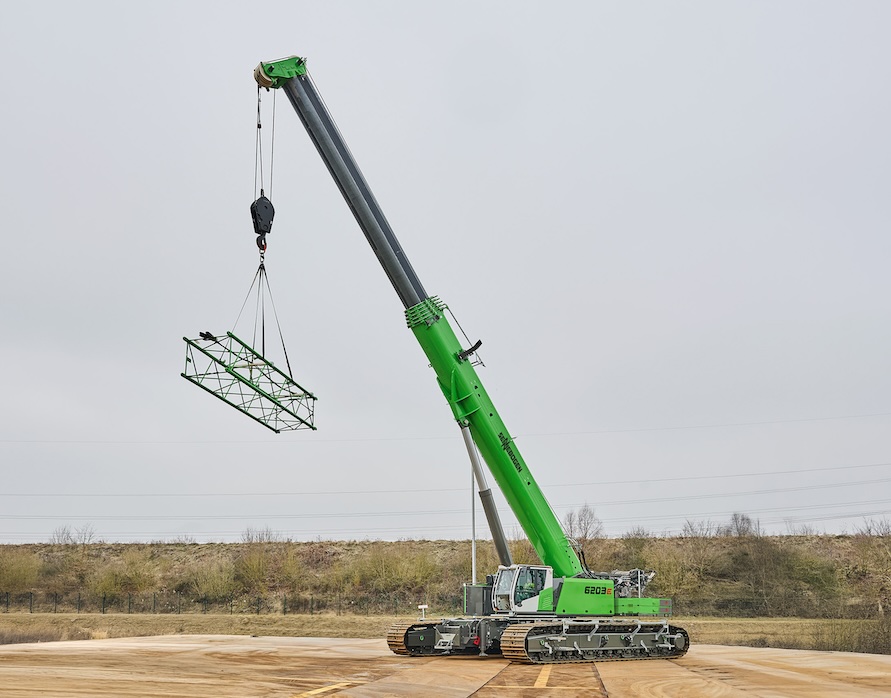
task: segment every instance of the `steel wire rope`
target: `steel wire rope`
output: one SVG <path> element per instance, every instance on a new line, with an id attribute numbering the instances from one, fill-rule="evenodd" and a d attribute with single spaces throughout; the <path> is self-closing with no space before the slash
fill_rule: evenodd
<path id="1" fill-rule="evenodd" d="M 264 189 L 263 165 L 262 158 L 262 142 L 261 131 L 262 127 L 261 118 L 261 88 L 258 84 L 257 89 L 257 106 L 256 125 L 255 148 L 255 162 L 254 189 L 253 198 L 256 198 L 258 193 L 257 184 L 257 176 L 259 170 L 260 192 Z"/>
<path id="2" fill-rule="evenodd" d="M 274 176 L 274 160 L 275 138 L 275 126 L 276 104 L 276 100 L 277 90 L 273 90 L 272 122 L 270 144 L 270 171 L 269 175 L 270 187 L 270 192 L 269 197 L 271 200 L 273 196 Z"/>
<path id="3" fill-rule="evenodd" d="M 259 275 L 252 339 L 252 345 L 256 346 L 257 341 L 258 323 L 260 335 L 260 353 L 265 360 L 266 354 L 265 310 L 267 295 L 271 306 L 289 375 L 293 378 L 293 373 L 291 368 L 282 330 L 268 278 L 268 272 L 265 266 L 265 248 L 261 248 L 260 255 L 260 264 L 255 277 L 255 282 Z M 260 195 L 264 189 L 262 144 L 261 89 L 258 84 L 257 113 L 257 138 L 255 152 L 255 176 L 254 195 L 257 196 L 256 181 L 258 168 L 260 175 Z M 269 149 L 270 162 L 269 167 L 269 198 L 272 198 L 274 186 L 274 161 L 275 145 L 276 99 L 277 91 L 273 90 L 272 121 Z M 247 297 L 236 321 L 236 326 L 247 301 Z M 248 298 L 253 288 L 253 281 L 248 294 Z"/>
<path id="4" fill-rule="evenodd" d="M 261 248 L 260 255 L 261 260 L 238 314 L 233 329 L 237 327 L 256 284 L 255 308 L 251 342 L 256 347 L 258 331 L 260 335 L 260 354 L 266 359 L 265 304 L 268 295 L 273 312 L 289 375 L 292 373 L 281 327 L 268 278 L 268 272 L 265 265 L 265 250 Z M 254 196 L 257 195 L 257 177 L 259 171 L 260 185 L 260 193 L 264 190 L 265 184 L 263 172 L 261 98 L 261 91 L 258 85 L 257 114 L 257 134 L 255 146 L 255 169 Z M 270 142 L 270 170 L 269 175 L 270 197 L 272 196 L 274 184 L 274 164 L 276 99 L 273 91 L 272 130 Z"/>
<path id="5" fill-rule="evenodd" d="M 260 280 L 257 285 L 257 294 L 255 304 L 255 310 L 253 328 L 252 340 L 251 342 L 252 346 L 256 346 L 258 322 L 261 314 L 262 284 L 262 277 L 265 271 L 264 263 L 261 263 L 258 269 Z M 261 339 L 265 345 L 265 326 L 261 333 Z M 261 350 L 261 354 L 266 353 Z"/>
<path id="6" fill-rule="evenodd" d="M 263 277 L 265 281 L 269 299 L 279 336 L 289 376 L 293 377 L 293 372 L 291 368 L 287 351 L 277 311 L 268 278 L 268 273 L 264 273 Z"/>
<path id="7" fill-rule="evenodd" d="M 268 272 L 265 267 L 265 263 L 261 263 L 256 271 L 250 287 L 233 326 L 233 331 L 237 326 L 256 284 L 255 309 L 252 336 L 252 345 L 256 346 L 258 330 L 260 334 L 261 348 L 260 354 L 266 359 L 265 305 L 267 295 L 272 309 L 289 376 L 293 376 L 278 314 L 268 277 Z"/>
<path id="8" fill-rule="evenodd" d="M 255 273 L 255 274 L 248 292 L 242 305 L 235 322 L 233 325 L 233 329 L 237 328 L 238 323 L 250 297 L 254 287 L 255 282 L 256 283 L 260 273 L 259 267 Z"/>

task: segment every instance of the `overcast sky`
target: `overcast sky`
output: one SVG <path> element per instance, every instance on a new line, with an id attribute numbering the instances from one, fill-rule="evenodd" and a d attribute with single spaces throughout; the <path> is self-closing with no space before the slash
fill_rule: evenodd
<path id="1" fill-rule="evenodd" d="M 248 208 L 254 194 L 255 64 L 286 55 L 306 55 L 313 78 L 427 290 L 447 302 L 472 340 L 483 339 L 481 377 L 558 516 L 590 503 L 612 536 L 636 527 L 676 534 L 686 520 L 726 522 L 734 511 L 748 514 L 769 531 L 856 531 L 866 519 L 891 516 L 891 236 L 891 51 L 888 2 L 525 2 L 3 3 L 0 13 L 0 184 L 5 250 L 0 261 L 0 352 L 4 374 L 0 416 L 0 542 L 44 542 L 60 527 L 91 527 L 104 540 L 238 540 L 249 526 L 296 539 L 468 538 L 470 534 L 470 468 L 457 427 L 419 347 L 405 326 L 401 305 L 287 100 L 278 100 L 273 198 L 277 213 L 267 255 L 268 273 L 296 380 L 318 394 L 317 432 L 274 434 L 183 380 L 184 335 L 231 330 L 258 263 Z M 514 520 L 500 498 L 508 531 Z"/>

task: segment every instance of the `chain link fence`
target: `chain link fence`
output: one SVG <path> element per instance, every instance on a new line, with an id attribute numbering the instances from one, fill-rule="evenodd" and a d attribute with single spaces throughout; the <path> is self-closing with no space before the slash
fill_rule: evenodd
<path id="1" fill-rule="evenodd" d="M 101 594 L 84 592 L 72 593 L 28 592 L 13 593 L 0 591 L 0 613 L 114 613 L 137 614 L 308 614 L 327 613 L 365 615 L 398 615 L 415 613 L 419 603 L 425 602 L 396 595 L 345 596 L 337 592 L 290 594 L 246 594 L 224 599 L 215 599 L 177 592 L 163 591 L 136 593 Z M 462 613 L 461 597 L 457 595 L 446 599 L 438 599 L 436 606 L 446 613 Z"/>

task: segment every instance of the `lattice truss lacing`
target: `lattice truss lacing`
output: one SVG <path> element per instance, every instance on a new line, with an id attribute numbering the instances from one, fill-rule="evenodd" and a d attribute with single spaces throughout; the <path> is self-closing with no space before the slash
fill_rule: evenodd
<path id="1" fill-rule="evenodd" d="M 204 332 L 199 339 L 184 338 L 187 344 L 186 367 L 183 376 L 276 432 L 301 429 L 314 429 L 314 410 L 316 397 L 232 333 L 227 331 L 226 336 L 218 338 Z"/>

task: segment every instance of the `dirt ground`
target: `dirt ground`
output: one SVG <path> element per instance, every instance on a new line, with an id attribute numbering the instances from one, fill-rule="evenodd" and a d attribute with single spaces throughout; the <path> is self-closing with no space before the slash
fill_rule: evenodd
<path id="1" fill-rule="evenodd" d="M 271 698 L 423 696 L 430 698 L 504 698 L 589 696 L 607 698 L 809 698 L 891 696 L 891 656 L 705 645 L 694 645 L 685 657 L 676 661 L 656 660 L 541 667 L 511 664 L 499 658 L 411 658 L 392 655 L 382 640 L 372 639 L 175 635 L 167 636 L 23 644 L 0 646 L 0 698 L 158 697 L 169 698 Z"/>

